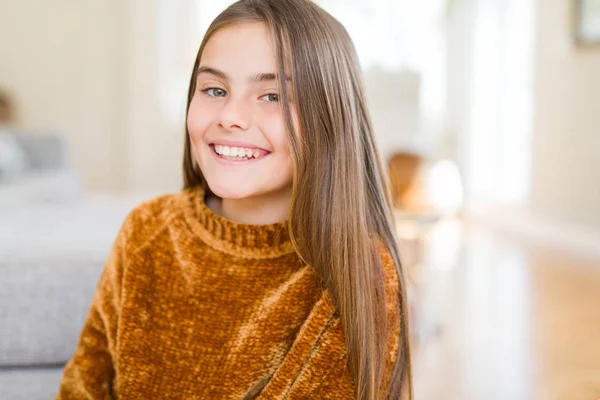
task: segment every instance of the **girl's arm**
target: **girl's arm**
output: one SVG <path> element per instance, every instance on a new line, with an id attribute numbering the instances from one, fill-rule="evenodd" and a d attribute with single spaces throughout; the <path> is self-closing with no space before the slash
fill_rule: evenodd
<path id="1" fill-rule="evenodd" d="M 98 283 L 97 288 L 77 345 L 71 359 L 66 364 L 58 394 L 54 400 L 66 400 L 71 399 L 84 400 L 105 400 L 116 399 L 116 395 L 113 391 L 116 372 L 113 355 L 115 354 L 117 325 L 121 305 L 120 292 L 124 265 L 125 229 L 124 225 L 113 246 Z"/>

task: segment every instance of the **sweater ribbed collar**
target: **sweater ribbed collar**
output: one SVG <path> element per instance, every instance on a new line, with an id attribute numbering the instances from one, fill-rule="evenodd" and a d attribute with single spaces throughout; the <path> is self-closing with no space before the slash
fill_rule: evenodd
<path id="1" fill-rule="evenodd" d="M 210 246 L 220 251 L 236 256 L 259 259 L 276 257 L 294 252 L 287 228 L 287 222 L 264 225 L 257 225 L 237 223 L 216 214 L 206 205 L 205 199 L 206 191 L 201 186 L 184 190 L 184 210 L 185 218 L 190 227 Z"/>

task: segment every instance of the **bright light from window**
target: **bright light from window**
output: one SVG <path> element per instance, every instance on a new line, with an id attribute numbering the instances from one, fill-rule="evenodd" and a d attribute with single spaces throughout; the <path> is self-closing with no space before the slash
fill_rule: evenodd
<path id="1" fill-rule="evenodd" d="M 425 197 L 434 209 L 439 212 L 446 215 L 453 215 L 459 212 L 463 204 L 463 186 L 461 176 L 458 168 L 456 164 L 449 160 L 441 160 L 433 164 L 426 170 L 423 182 L 424 186 Z"/>

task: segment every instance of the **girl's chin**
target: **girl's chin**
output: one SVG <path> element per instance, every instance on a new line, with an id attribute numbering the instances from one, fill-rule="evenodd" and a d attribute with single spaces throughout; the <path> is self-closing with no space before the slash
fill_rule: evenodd
<path id="1" fill-rule="evenodd" d="M 238 187 L 232 187 L 221 185 L 209 185 L 212 193 L 219 197 L 223 199 L 242 199 L 252 197 L 258 194 L 257 190 L 253 190 L 249 188 L 242 189 Z"/>

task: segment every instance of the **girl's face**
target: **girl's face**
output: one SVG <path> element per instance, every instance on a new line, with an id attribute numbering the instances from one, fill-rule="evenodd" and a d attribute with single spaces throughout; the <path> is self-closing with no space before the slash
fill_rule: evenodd
<path id="1" fill-rule="evenodd" d="M 223 199 L 238 199 L 263 196 L 290 196 L 292 184 L 292 164 L 286 137 L 283 113 L 280 107 L 280 93 L 276 72 L 276 57 L 267 26 L 259 21 L 234 25 L 217 31 L 206 44 L 201 55 L 195 91 L 188 111 L 187 125 L 194 156 L 212 192 Z"/>

